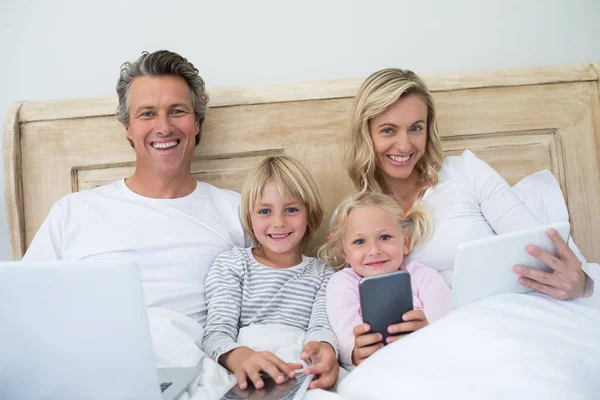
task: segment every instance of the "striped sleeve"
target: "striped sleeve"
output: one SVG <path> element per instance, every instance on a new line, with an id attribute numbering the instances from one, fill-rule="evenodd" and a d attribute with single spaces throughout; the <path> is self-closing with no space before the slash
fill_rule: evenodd
<path id="1" fill-rule="evenodd" d="M 242 302 L 242 294 L 243 270 L 244 260 L 235 248 L 218 256 L 210 269 L 205 283 L 206 297 L 208 305 L 207 320 L 202 346 L 205 353 L 218 363 L 220 356 L 238 347 L 237 340 Z"/>
<path id="2" fill-rule="evenodd" d="M 304 342 L 305 344 L 311 341 L 326 342 L 332 346 L 336 354 L 336 358 L 338 355 L 338 344 L 336 336 L 332 329 L 328 318 L 326 304 L 326 289 L 330 278 L 333 274 L 333 271 L 329 267 L 317 260 L 314 261 L 322 265 L 321 273 L 323 274 L 323 278 L 319 290 L 317 291 L 313 305 L 310 319 Z"/>

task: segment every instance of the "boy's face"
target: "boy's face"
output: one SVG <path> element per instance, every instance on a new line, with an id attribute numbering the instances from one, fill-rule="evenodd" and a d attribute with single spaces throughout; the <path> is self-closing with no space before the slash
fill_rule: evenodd
<path id="1" fill-rule="evenodd" d="M 301 243 L 307 228 L 307 210 L 305 205 L 302 201 L 287 194 L 282 196 L 273 182 L 269 182 L 265 187 L 259 199 L 251 211 L 251 223 L 254 234 L 267 256 L 269 252 L 281 255 L 285 253 L 301 253 Z"/>

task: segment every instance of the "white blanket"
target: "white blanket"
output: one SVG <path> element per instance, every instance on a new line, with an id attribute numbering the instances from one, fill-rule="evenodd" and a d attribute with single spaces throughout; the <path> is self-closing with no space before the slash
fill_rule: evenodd
<path id="1" fill-rule="evenodd" d="M 597 292 L 593 297 L 565 302 L 556 301 L 542 294 L 517 295 L 513 294 L 494 296 L 458 309 L 435 323 L 379 351 L 351 373 L 338 387 L 337 394 L 318 390 L 309 392 L 305 399 L 390 399 L 394 398 L 459 400 L 476 399 L 596 399 L 600 391 L 600 297 Z M 192 366 L 196 356 L 204 367 L 202 375 L 190 385 L 187 393 L 180 399 L 216 399 L 228 385 L 233 384 L 234 378 L 200 351 L 195 342 L 201 336 L 186 336 L 192 332 L 200 333 L 201 329 L 193 320 L 190 325 L 181 322 L 186 318 L 163 310 L 150 312 L 156 351 L 161 365 Z M 293 335 L 281 334 L 267 325 L 248 332 L 248 338 L 259 338 L 255 346 L 262 342 L 266 351 L 270 342 L 294 354 Z M 590 264 L 596 282 L 600 282 L 600 265 Z M 280 353 L 287 361 L 293 360 Z M 290 339 L 286 348 L 286 335 Z"/>
<path id="2" fill-rule="evenodd" d="M 299 357 L 303 344 L 305 333 L 299 329 L 283 325 L 272 324 L 270 325 L 254 325 L 241 329 L 238 335 L 238 344 L 249 347 L 257 351 L 270 351 L 286 362 L 291 362 L 304 364 Z M 226 369 L 219 365 L 202 352 L 203 355 L 202 360 L 202 367 L 203 375 L 198 383 L 198 387 L 192 399 L 219 399 L 225 392 L 236 380 L 234 376 L 228 373 Z"/>
<path id="3" fill-rule="evenodd" d="M 157 361 L 157 367 L 190 367 L 201 366 L 201 374 L 188 387 L 185 393 L 180 396 L 178 400 L 219 399 L 224 392 L 235 383 L 236 379 L 224 368 L 212 360 L 200 349 L 204 332 L 202 327 L 193 320 L 179 313 L 159 308 L 148 308 L 148 313 L 155 354 Z M 241 345 L 250 347 L 257 351 L 271 351 L 284 361 L 305 364 L 299 357 L 303 344 L 305 332 L 297 328 L 275 324 L 268 325 L 255 325 L 240 329 L 237 342 Z M 327 399 L 335 395 L 322 390 L 313 390 L 306 395 L 305 399 Z"/>
<path id="4" fill-rule="evenodd" d="M 561 302 L 540 294 L 508 294 L 494 296 L 458 309 L 435 323 L 379 351 L 351 373 L 338 387 L 338 393 L 345 399 L 390 399 L 394 398 L 462 400 L 471 399 L 598 399 L 600 395 L 600 313 L 597 294 L 592 298 Z M 593 266 L 595 278 L 600 278 L 600 268 L 597 264 Z"/>

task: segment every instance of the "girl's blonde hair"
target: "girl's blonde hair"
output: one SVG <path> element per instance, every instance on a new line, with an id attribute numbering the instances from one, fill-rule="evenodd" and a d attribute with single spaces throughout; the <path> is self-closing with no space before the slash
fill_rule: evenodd
<path id="1" fill-rule="evenodd" d="M 409 244 L 409 252 L 421 245 L 428 239 L 431 234 L 432 228 L 432 223 L 426 212 L 416 204 L 405 214 L 395 199 L 384 194 L 373 192 L 360 192 L 360 193 L 350 196 L 343 200 L 338 209 L 333 221 L 331 231 L 328 237 L 328 241 L 318 249 L 318 258 L 326 263 L 336 270 L 340 270 L 348 266 L 343 257 L 343 249 L 345 229 L 348 218 L 351 211 L 361 207 L 372 206 L 379 208 L 391 214 L 397 221 L 402 228 L 409 231 L 410 235 Z"/>
<path id="2" fill-rule="evenodd" d="M 273 182 L 282 196 L 287 194 L 302 201 L 307 209 L 307 227 L 306 232 L 301 242 L 301 251 L 305 252 L 315 232 L 319 227 L 322 221 L 323 215 L 322 201 L 316 185 L 308 170 L 297 160 L 288 156 L 271 156 L 262 160 L 251 169 L 245 181 L 241 191 L 241 219 L 244 231 L 252 240 L 255 244 L 259 243 L 252 229 L 251 217 L 254 206 L 259 200 L 266 185 Z"/>
<path id="3" fill-rule="evenodd" d="M 363 191 L 387 192 L 377 163 L 369 127 L 369 121 L 383 112 L 402 97 L 411 94 L 419 94 L 427 106 L 427 140 L 424 154 L 414 167 L 419 175 L 418 183 L 423 189 L 437 184 L 439 171 L 443 160 L 443 151 L 437 130 L 434 100 L 426 85 L 416 74 L 409 70 L 393 69 L 385 69 L 374 73 L 367 78 L 361 86 L 356 96 L 352 109 L 349 144 L 346 153 L 346 165 L 349 176 L 358 190 Z"/>

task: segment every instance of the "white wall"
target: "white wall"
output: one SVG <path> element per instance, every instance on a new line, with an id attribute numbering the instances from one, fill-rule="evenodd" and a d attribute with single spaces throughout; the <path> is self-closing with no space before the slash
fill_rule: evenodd
<path id="1" fill-rule="evenodd" d="M 600 0 L 456 0 L 452 1 L 440 0 L 305 0 L 301 1 L 269 0 L 210 1 L 104 0 L 92 2 L 85 0 L 0 0 L 0 113 L 2 120 L 11 102 L 15 101 L 112 95 L 121 62 L 137 58 L 143 50 L 169 49 L 180 53 L 195 63 L 209 86 L 244 85 L 365 76 L 382 67 L 397 66 L 423 72 L 600 61 Z M 0 260 L 11 259 L 2 181 L 0 192 Z"/>

